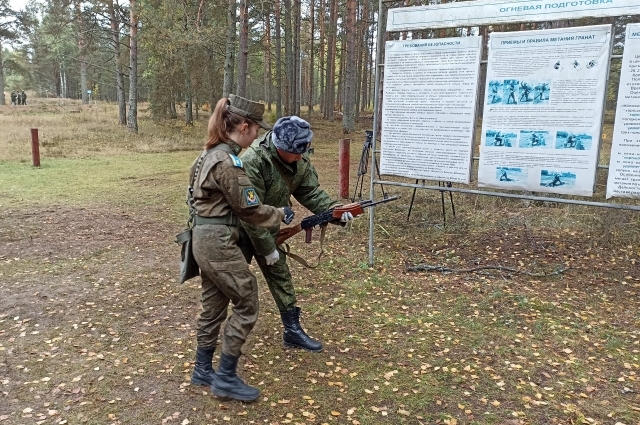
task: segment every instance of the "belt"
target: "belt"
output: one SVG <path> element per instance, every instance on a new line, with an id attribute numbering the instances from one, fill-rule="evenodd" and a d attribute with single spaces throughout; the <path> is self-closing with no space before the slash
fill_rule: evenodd
<path id="1" fill-rule="evenodd" d="M 230 213 L 225 216 L 213 217 L 208 217 L 194 216 L 194 225 L 217 224 L 233 226 L 239 226 L 239 219 L 233 214 Z"/>

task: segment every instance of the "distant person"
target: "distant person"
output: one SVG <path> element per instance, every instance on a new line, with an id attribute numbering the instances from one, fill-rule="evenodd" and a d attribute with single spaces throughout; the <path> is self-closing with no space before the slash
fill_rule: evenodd
<path id="1" fill-rule="evenodd" d="M 16 99 L 17 105 L 21 105 L 21 95 L 19 91 L 16 94 Z"/>
<path id="2" fill-rule="evenodd" d="M 20 95 L 21 97 L 22 105 L 26 105 L 27 103 L 27 96 L 23 89 Z"/>
<path id="3" fill-rule="evenodd" d="M 11 101 L 11 105 L 14 106 L 16 105 L 17 97 L 17 95 L 15 91 L 16 90 L 12 91 L 10 97 Z"/>

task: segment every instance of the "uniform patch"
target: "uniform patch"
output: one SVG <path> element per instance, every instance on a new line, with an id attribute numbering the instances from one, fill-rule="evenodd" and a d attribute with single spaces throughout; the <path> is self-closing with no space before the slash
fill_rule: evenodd
<path id="1" fill-rule="evenodd" d="M 241 160 L 236 156 L 232 154 L 229 154 L 234 166 L 240 168 L 242 168 L 243 165 Z"/>
<path id="2" fill-rule="evenodd" d="M 247 206 L 251 206 L 258 205 L 260 202 L 254 188 L 250 187 L 251 188 L 245 188 L 244 191 L 244 195 Z"/>

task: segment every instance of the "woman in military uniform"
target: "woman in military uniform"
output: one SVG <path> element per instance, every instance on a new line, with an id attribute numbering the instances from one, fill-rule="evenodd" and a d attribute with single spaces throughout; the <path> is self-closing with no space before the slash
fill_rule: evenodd
<path id="1" fill-rule="evenodd" d="M 197 340 L 196 363 L 191 382 L 200 385 L 209 385 L 214 394 L 243 401 L 254 401 L 260 394 L 258 389 L 245 384 L 235 373 L 242 346 L 257 321 L 259 307 L 257 282 L 237 244 L 239 219 L 259 227 L 278 228 L 281 220 L 288 224 L 293 218 L 293 211 L 289 208 L 277 208 L 261 204 L 254 187 L 246 175 L 241 162 L 237 155 L 256 138 L 259 127 L 270 128 L 263 120 L 264 105 L 234 95 L 219 100 L 208 123 L 208 138 L 205 149 L 192 165 L 190 175 L 192 186 L 193 206 L 197 214 L 194 219 L 193 240 L 193 254 L 201 270 L 202 286 L 202 310 L 197 323 Z M 227 311 L 230 300 L 233 306 L 221 339 L 221 354 L 217 372 L 212 369 L 212 359 L 221 326 L 227 317 Z"/>

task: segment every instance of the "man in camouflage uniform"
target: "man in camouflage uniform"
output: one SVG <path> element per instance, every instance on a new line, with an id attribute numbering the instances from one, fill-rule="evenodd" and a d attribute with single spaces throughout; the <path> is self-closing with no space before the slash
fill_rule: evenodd
<path id="1" fill-rule="evenodd" d="M 319 187 L 318 175 L 307 154 L 313 135 L 308 123 L 296 116 L 282 118 L 277 121 L 272 130 L 257 139 L 241 157 L 247 174 L 253 184 L 260 201 L 267 205 L 282 207 L 289 206 L 291 196 L 315 214 L 325 211 L 340 204 Z M 241 221 L 239 245 L 248 262 L 255 257 L 279 310 L 284 327 L 283 342 L 285 346 L 305 349 L 314 352 L 321 352 L 323 343 L 308 336 L 299 324 L 300 308 L 295 305 L 297 301 L 290 271 L 283 251 L 276 245 L 275 238 L 279 230 L 277 226 L 267 229 L 255 226 L 245 221 Z M 354 218 L 350 213 L 344 213 L 343 223 Z"/>

